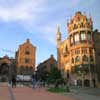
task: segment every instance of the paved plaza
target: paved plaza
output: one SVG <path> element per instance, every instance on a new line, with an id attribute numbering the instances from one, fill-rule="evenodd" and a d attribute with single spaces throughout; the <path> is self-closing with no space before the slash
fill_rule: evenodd
<path id="1" fill-rule="evenodd" d="M 44 88 L 40 88 L 34 89 L 27 87 L 22 87 L 12 88 L 9 86 L 6 85 L 8 84 L 3 84 L 5 85 L 1 85 L 0 88 L 0 100 L 80 100 L 78 99 L 73 97 L 69 97 L 68 95 L 68 97 L 63 95 L 64 94 L 59 94 L 47 92 Z"/>
<path id="2" fill-rule="evenodd" d="M 33 89 L 29 87 L 23 87 L 11 88 L 10 85 L 9 87 L 7 83 L 0 85 L 0 100 L 100 100 L 100 96 L 99 93 L 100 95 L 100 90 L 98 89 L 93 89 L 91 92 L 91 89 L 72 89 L 72 91 L 73 92 L 69 93 L 60 94 L 47 92 L 46 89 L 42 88 Z"/>

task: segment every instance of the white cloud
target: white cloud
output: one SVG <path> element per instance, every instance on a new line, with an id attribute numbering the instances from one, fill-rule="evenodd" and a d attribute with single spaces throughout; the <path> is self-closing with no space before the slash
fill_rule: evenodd
<path id="1" fill-rule="evenodd" d="M 34 21 L 38 13 L 39 13 L 44 10 L 42 8 L 40 5 L 43 5 L 43 0 L 36 0 L 38 1 L 34 0 L 20 0 L 20 2 L 17 2 L 12 8 L 10 5 L 6 7 L 5 6 L 1 6 L 0 4 L 0 19 L 6 22 L 9 21 L 7 22 L 12 21 L 18 21 L 19 20 L 20 21 L 33 19 L 32 20 L 34 19 Z"/>
<path id="2" fill-rule="evenodd" d="M 14 21 L 18 23 L 25 28 L 28 32 L 33 33 L 34 33 L 34 30 L 39 30 L 39 33 L 41 34 L 35 33 L 42 36 L 42 38 L 44 38 L 48 40 L 50 42 L 54 44 L 56 44 L 56 28 L 56 24 L 59 23 L 62 25 L 66 22 L 64 22 L 65 20 L 65 16 L 63 16 L 64 11 L 63 13 L 64 7 L 66 11 L 66 15 L 66 17 L 68 13 L 72 11 L 67 11 L 70 7 L 70 9 L 73 7 L 81 7 L 81 4 L 85 4 L 84 5 L 88 3 L 88 5 L 91 4 L 93 4 L 94 0 L 90 0 L 87 2 L 84 0 L 62 0 L 58 2 L 55 0 L 50 0 L 52 1 L 46 0 L 2 0 L 3 1 L 1 4 L 1 0 L 0 0 L 0 20 L 1 20 L 8 23 Z M 62 16 L 60 16 L 61 14 Z M 63 19 L 64 21 L 62 21 Z M 58 14 L 55 14 L 56 13 Z"/>
<path id="3" fill-rule="evenodd" d="M 85 6 L 89 6 L 95 2 L 97 0 L 66 0 L 66 4 L 67 8 L 77 7 L 83 5 L 81 6 L 87 7 Z"/>
<path id="4" fill-rule="evenodd" d="M 34 32 L 34 28 L 36 27 L 40 28 L 37 30 L 40 30 L 43 37 L 44 38 L 48 40 L 53 43 L 54 39 L 51 37 L 54 37 L 50 34 L 54 33 L 53 30 L 54 32 L 54 28 L 49 28 L 52 26 L 49 26 L 49 25 L 45 27 L 45 26 L 42 25 L 42 23 L 40 23 L 40 27 L 38 27 L 38 22 L 37 24 L 38 20 L 40 20 L 38 21 L 42 20 L 40 16 L 44 17 L 43 16 L 42 14 L 48 9 L 43 5 L 47 2 L 44 0 L 20 0 L 21 1 L 17 0 L 19 1 L 15 3 L 17 4 L 14 4 L 14 5 L 12 8 L 9 4 L 9 7 L 6 3 L 6 2 L 7 1 L 3 2 L 3 6 L 0 5 L 0 20 L 1 20 L 8 23 L 14 21 L 18 23 L 24 27 L 25 27 L 25 29 L 29 32 L 33 33 Z M 6 4 L 6 8 L 5 6 Z"/>
<path id="5" fill-rule="evenodd" d="M 80 2 L 82 0 L 65 0 L 67 1 L 66 4 L 67 8 L 71 8 L 77 6 Z"/>
<path id="6" fill-rule="evenodd" d="M 43 35 L 45 39 L 48 39 L 51 43 L 55 45 L 56 43 L 56 25 L 54 24 L 46 26 L 42 29 L 44 33 L 44 35 Z"/>
<path id="7" fill-rule="evenodd" d="M 37 30 L 38 30 L 42 33 L 40 33 L 42 37 L 43 38 L 54 44 L 55 44 L 55 28 L 54 24 L 57 24 L 53 22 L 51 26 L 51 24 L 49 24 L 45 26 L 45 24 L 43 27 L 43 20 L 45 20 L 45 16 L 48 17 L 43 13 L 47 11 L 47 9 L 51 9 L 49 8 L 45 5 L 46 1 L 47 0 L 36 0 L 38 1 L 34 0 L 18 0 L 18 3 L 17 1 L 15 5 L 14 3 L 14 6 L 7 5 L 6 2 L 2 2 L 5 3 L 1 6 L 0 7 L 0 20 L 1 20 L 8 23 L 14 21 L 18 23 L 24 27 L 25 27 L 25 29 L 29 32 L 33 33 L 34 32 L 34 28 L 38 28 Z M 40 25 L 39 24 L 39 28 L 38 25 L 38 21 Z M 11 3 L 11 0 L 10 1 L 9 3 Z M 5 6 L 6 4 L 6 8 Z M 42 24 L 41 22 L 42 20 Z"/>

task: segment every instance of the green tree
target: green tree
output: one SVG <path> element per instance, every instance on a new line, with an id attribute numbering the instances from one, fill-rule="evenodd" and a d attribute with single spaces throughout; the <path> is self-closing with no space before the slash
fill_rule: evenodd
<path id="1" fill-rule="evenodd" d="M 47 81 L 49 72 L 45 70 L 43 70 L 41 75 L 41 79 L 44 83 L 45 82 Z"/>
<path id="2" fill-rule="evenodd" d="M 57 67 L 53 65 L 52 67 L 51 65 L 51 70 L 48 76 L 48 81 L 47 79 L 48 84 L 52 84 L 53 85 L 56 87 L 57 87 L 61 84 L 63 84 L 63 82 L 64 82 L 62 77 L 61 72 Z"/>

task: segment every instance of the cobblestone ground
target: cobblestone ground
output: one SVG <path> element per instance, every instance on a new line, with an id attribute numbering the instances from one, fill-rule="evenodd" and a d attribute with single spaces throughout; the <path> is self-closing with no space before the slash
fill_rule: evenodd
<path id="1" fill-rule="evenodd" d="M 4 86 L 0 87 L 0 100 L 10 100 L 10 94 L 8 90 L 8 87 Z"/>
<path id="2" fill-rule="evenodd" d="M 0 86 L 0 100 L 80 100 L 76 98 L 78 97 L 70 96 L 64 96 L 63 94 L 59 94 L 47 92 L 44 88 L 33 89 L 28 87 L 19 87 L 15 88 L 11 89 L 13 88 L 7 86 L 7 85 L 3 86 Z"/>
<path id="3" fill-rule="evenodd" d="M 78 99 L 77 99 L 72 96 L 68 97 L 60 94 L 56 94 L 47 92 L 46 90 L 42 88 L 40 89 L 33 89 L 25 87 L 23 88 L 16 88 L 12 90 L 16 99 L 17 100 L 80 100 Z"/>
<path id="4" fill-rule="evenodd" d="M 0 85 L 0 100 L 100 100 L 100 89 L 94 88 L 96 89 L 92 88 L 83 88 L 85 89 L 79 88 L 72 88 L 70 93 L 59 94 L 47 92 L 46 89 L 42 88 L 33 89 L 28 87 L 23 87 L 11 88 L 10 85 L 9 87 L 7 83 L 3 83 L 5 84 Z"/>
<path id="5" fill-rule="evenodd" d="M 74 91 L 70 94 L 71 97 L 71 95 L 80 99 L 81 100 L 100 100 L 100 88 L 73 88 L 70 90 Z M 66 93 L 65 95 L 67 95 Z"/>

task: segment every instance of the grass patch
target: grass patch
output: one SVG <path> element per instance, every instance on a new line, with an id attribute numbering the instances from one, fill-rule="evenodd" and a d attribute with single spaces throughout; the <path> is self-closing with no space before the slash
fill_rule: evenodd
<path id="1" fill-rule="evenodd" d="M 49 92 L 58 93 L 63 93 L 68 91 L 64 88 L 49 88 L 48 90 Z"/>

